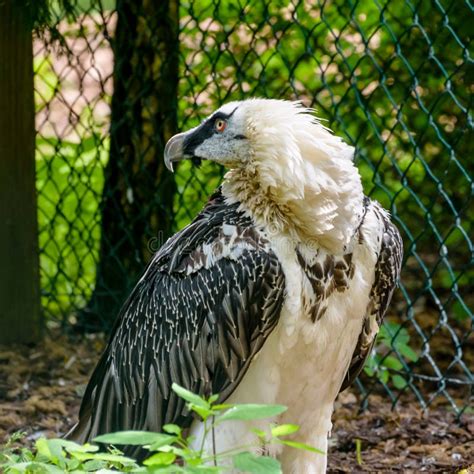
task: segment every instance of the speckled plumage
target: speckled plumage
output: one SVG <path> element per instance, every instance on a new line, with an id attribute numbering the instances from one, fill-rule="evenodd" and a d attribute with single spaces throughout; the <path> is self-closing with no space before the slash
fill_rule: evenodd
<path id="1" fill-rule="evenodd" d="M 350 386 L 362 369 L 375 343 L 375 337 L 387 310 L 399 278 L 403 255 L 403 243 L 397 228 L 391 223 L 388 214 L 375 202 L 370 201 L 366 203 L 372 206 L 374 212 L 382 225 L 381 241 L 375 268 L 374 281 L 370 291 L 369 302 L 363 325 L 351 363 L 349 370 L 341 388 L 343 390 Z M 363 242 L 364 236 L 362 231 L 359 236 L 360 241 Z"/>
<path id="2" fill-rule="evenodd" d="M 162 424 L 171 423 L 189 426 L 192 418 L 185 409 L 183 400 L 178 398 L 171 389 L 171 383 L 175 382 L 201 395 L 220 394 L 222 399 L 226 399 L 244 375 L 249 364 L 277 323 L 284 292 L 284 277 L 277 258 L 268 246 L 268 240 L 235 205 L 227 206 L 222 195 L 219 191 L 210 200 L 206 207 L 192 223 L 168 241 L 154 257 L 124 306 L 117 320 L 108 345 L 89 383 L 80 412 L 80 421 L 70 436 L 83 442 L 100 434 L 120 429 L 160 431 Z"/>
<path id="3" fill-rule="evenodd" d="M 167 165 L 182 158 L 211 159 L 231 168 L 221 187 L 194 221 L 166 242 L 153 259 L 120 312 L 108 346 L 89 383 L 81 409 L 79 422 L 69 436 L 83 442 L 103 432 L 134 429 L 159 431 L 164 423 L 178 423 L 199 438 L 203 426 L 186 411 L 184 403 L 171 390 L 172 381 L 202 395 L 220 392 L 220 399 L 235 403 L 280 403 L 288 406 L 287 413 L 271 421 L 300 424 L 296 439 L 326 450 L 334 401 L 338 393 L 355 379 L 369 355 L 398 279 L 402 256 L 402 244 L 399 233 L 379 204 L 363 196 L 359 174 L 352 161 L 353 149 L 322 127 L 302 105 L 283 101 L 251 100 L 227 104 L 198 127 L 171 139 L 165 150 Z M 271 452 L 281 460 L 285 474 L 317 474 L 326 470 L 326 457 L 281 447 Z M 261 424 L 232 422 L 217 428 L 214 441 L 207 439 L 204 445 L 209 452 L 257 442 L 251 428 Z M 214 129 L 218 119 L 228 121 L 224 131 Z M 131 447 L 126 453 L 137 454 Z"/>

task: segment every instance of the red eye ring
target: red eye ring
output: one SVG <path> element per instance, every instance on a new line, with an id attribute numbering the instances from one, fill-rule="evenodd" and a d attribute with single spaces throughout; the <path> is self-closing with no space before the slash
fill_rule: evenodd
<path id="1" fill-rule="evenodd" d="M 223 119 L 217 119 L 215 122 L 215 128 L 217 132 L 222 133 L 225 129 L 227 125 L 227 122 Z"/>

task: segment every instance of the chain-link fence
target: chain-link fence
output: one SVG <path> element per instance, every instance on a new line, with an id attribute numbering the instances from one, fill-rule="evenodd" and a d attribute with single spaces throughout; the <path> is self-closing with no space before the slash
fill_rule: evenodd
<path id="1" fill-rule="evenodd" d="M 357 161 L 367 193 L 390 209 L 404 239 L 406 256 L 401 285 L 379 337 L 379 344 L 357 385 L 366 397 L 373 389 L 385 390 L 395 404 L 403 394 L 415 395 L 423 406 L 447 401 L 458 414 L 469 408 L 474 355 L 466 350 L 473 341 L 473 167 L 468 140 L 473 127 L 471 112 L 473 66 L 469 39 L 473 9 L 469 1 L 423 0 L 231 1 L 215 0 L 152 2 L 144 0 L 77 0 L 73 13 L 66 15 L 57 9 L 55 25 L 34 41 L 37 144 L 37 175 L 42 303 L 47 322 L 65 328 L 106 329 L 150 256 L 168 235 L 187 224 L 219 182 L 222 170 L 206 162 L 198 171 L 184 162 L 173 177 L 162 166 L 163 144 L 175 131 L 190 128 L 224 102 L 253 96 L 298 99 L 314 107 L 330 127 L 357 148 Z"/>

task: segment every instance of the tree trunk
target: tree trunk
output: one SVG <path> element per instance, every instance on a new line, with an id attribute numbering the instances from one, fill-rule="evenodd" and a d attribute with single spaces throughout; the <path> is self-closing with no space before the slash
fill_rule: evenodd
<path id="1" fill-rule="evenodd" d="M 37 340 L 40 335 L 40 319 L 37 212 L 35 184 L 35 144 L 33 78 L 32 38 L 31 25 L 21 8 L 16 5 L 16 0 L 5 0 L 0 3 L 0 343 L 29 343 Z"/>
<path id="2" fill-rule="evenodd" d="M 92 330 L 109 328 L 156 247 L 156 242 L 169 236 L 173 219 L 173 198 L 175 191 L 174 179 L 164 166 L 163 153 L 166 141 L 177 131 L 177 116 L 178 55 L 179 51 L 178 0 L 159 1 L 141 0 L 117 0 L 118 21 L 114 42 L 115 63 L 114 68 L 114 90 L 112 105 L 110 158 L 105 171 L 105 182 L 101 204 L 102 228 L 100 255 L 94 293 L 87 307 L 79 317 L 80 327 Z M 154 243 L 154 249 L 150 249 L 150 242 Z"/>

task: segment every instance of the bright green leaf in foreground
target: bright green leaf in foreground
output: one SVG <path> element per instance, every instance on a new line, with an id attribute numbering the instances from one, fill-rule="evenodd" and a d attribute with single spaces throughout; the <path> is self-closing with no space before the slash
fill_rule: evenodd
<path id="1" fill-rule="evenodd" d="M 418 361 L 418 355 L 410 346 L 406 345 L 400 345 L 400 347 L 398 347 L 399 352 L 408 360 L 414 362 Z"/>
<path id="2" fill-rule="evenodd" d="M 214 414 L 214 413 L 213 409 L 199 406 L 192 403 L 189 403 L 189 408 L 200 416 L 203 420 L 207 420 L 210 416 Z"/>
<path id="3" fill-rule="evenodd" d="M 266 439 L 268 433 L 264 431 L 259 429 L 253 428 L 251 431 L 257 435 L 257 436 L 263 440 Z"/>
<path id="4" fill-rule="evenodd" d="M 48 440 L 44 438 L 41 438 L 37 440 L 35 444 L 38 454 L 49 459 L 51 459 L 52 455 L 49 447 Z"/>
<path id="5" fill-rule="evenodd" d="M 76 452 L 78 453 L 74 453 L 74 457 L 82 461 L 89 460 L 104 461 L 114 463 L 119 463 L 123 465 L 135 465 L 135 460 L 119 454 L 105 453 L 82 453 Z"/>
<path id="6" fill-rule="evenodd" d="M 225 410 L 230 408 L 234 405 L 230 404 L 222 403 L 224 404 L 217 404 L 212 406 L 213 410 L 217 410 L 217 411 L 221 410 Z"/>
<path id="7" fill-rule="evenodd" d="M 281 443 L 287 446 L 294 448 L 308 451 L 319 454 L 325 454 L 325 452 L 319 449 L 306 444 L 294 441 L 284 440 L 280 440 Z"/>
<path id="8" fill-rule="evenodd" d="M 220 395 L 215 394 L 213 395 L 211 395 L 208 400 L 209 403 L 212 404 L 218 400 L 219 396 Z"/>
<path id="9" fill-rule="evenodd" d="M 8 473 L 12 473 L 17 474 L 17 473 L 38 474 L 64 474 L 64 470 L 56 466 L 42 462 L 24 462 L 20 463 L 14 464 L 9 467 Z"/>
<path id="10" fill-rule="evenodd" d="M 250 446 L 241 446 L 236 449 L 215 456 L 206 452 L 201 448 L 194 448 L 196 442 L 199 447 L 203 441 L 192 436 L 183 436 L 183 429 L 177 424 L 168 424 L 163 426 L 164 433 L 140 431 L 123 431 L 100 435 L 94 439 L 95 442 L 113 445 L 128 445 L 140 447 L 150 451 L 149 457 L 139 465 L 135 460 L 125 456 L 119 449 L 109 447 L 107 451 L 101 451 L 99 446 L 88 443 L 81 445 L 68 440 L 40 438 L 36 443 L 36 450 L 10 448 L 10 443 L 0 450 L 0 471 L 15 474 L 60 474 L 67 472 L 78 474 L 93 472 L 108 474 L 115 472 L 133 472 L 137 474 L 219 474 L 234 468 L 243 473 L 252 474 L 282 474 L 281 466 L 278 460 L 268 456 L 261 456 L 245 450 Z M 195 412 L 210 412 L 216 424 L 231 420 L 258 420 L 278 416 L 288 409 L 282 405 L 247 404 L 233 405 L 223 405 L 221 409 L 204 399 L 175 384 L 174 389 L 177 394 L 188 402 L 188 407 Z M 269 425 L 265 427 L 251 430 L 261 438 L 256 441 L 253 447 L 258 448 L 264 445 L 284 445 L 317 453 L 322 451 L 307 445 L 279 438 L 298 432 L 299 427 L 293 424 Z M 213 424 L 207 424 L 207 435 Z M 215 396 L 211 400 L 218 400 Z"/>
<path id="11" fill-rule="evenodd" d="M 280 405 L 247 404 L 246 404 L 238 404 L 240 405 L 235 405 L 217 418 L 216 423 L 229 420 L 256 420 L 263 419 L 279 415 L 287 410 L 287 407 Z"/>
<path id="12" fill-rule="evenodd" d="M 407 382 L 404 377 L 403 377 L 399 375 L 395 375 L 392 377 L 392 381 L 394 385 L 397 389 L 402 389 L 406 387 L 408 383 Z"/>
<path id="13" fill-rule="evenodd" d="M 266 456 L 261 456 L 248 452 L 244 452 L 234 456 L 234 466 L 238 469 L 246 473 L 253 474 L 282 474 L 281 465 L 277 459 Z"/>
<path id="14" fill-rule="evenodd" d="M 121 431 L 119 432 L 111 433 L 98 436 L 93 440 L 97 442 L 118 445 L 146 445 L 164 442 L 165 444 L 174 441 L 175 437 L 161 433 L 157 433 L 141 431 Z"/>
<path id="15" fill-rule="evenodd" d="M 296 432 L 300 429 L 298 425 L 290 424 L 281 424 L 283 425 L 278 425 L 276 426 L 271 429 L 271 433 L 273 437 L 285 436 Z"/>
<path id="16" fill-rule="evenodd" d="M 180 435 L 182 431 L 180 427 L 178 425 L 174 424 L 164 424 L 162 428 L 164 432 L 171 434 L 177 435 L 179 436 Z"/>
<path id="17" fill-rule="evenodd" d="M 172 386 L 173 391 L 183 399 L 196 406 L 209 409 L 211 405 L 205 400 L 199 396 L 182 387 L 175 383 L 173 383 Z"/>
<path id="18" fill-rule="evenodd" d="M 147 466 L 166 466 L 170 465 L 175 461 L 176 457 L 175 453 L 169 452 L 161 452 L 155 454 L 143 461 L 143 464 Z"/>

